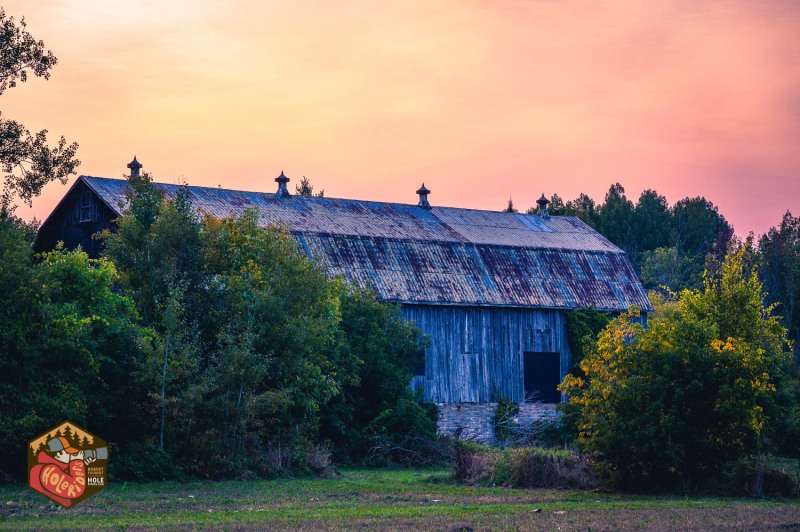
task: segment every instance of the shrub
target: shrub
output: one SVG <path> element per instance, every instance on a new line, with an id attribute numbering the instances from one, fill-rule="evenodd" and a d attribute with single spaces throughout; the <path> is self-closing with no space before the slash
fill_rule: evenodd
<path id="1" fill-rule="evenodd" d="M 743 250 L 727 256 L 718 275 L 706 275 L 704 291 L 683 291 L 679 301 L 666 303 L 644 329 L 637 321 L 638 311 L 634 309 L 613 321 L 600 335 L 596 345 L 581 363 L 586 378 L 568 374 L 559 388 L 569 394 L 568 414 L 577 420 L 579 450 L 597 455 L 596 470 L 619 488 L 636 491 L 704 489 L 731 464 L 763 452 L 769 441 L 764 437 L 774 430 L 780 392 L 790 382 L 785 330 L 764 306 L 761 286 L 754 274 L 745 274 Z"/>
<path id="2" fill-rule="evenodd" d="M 471 484 L 480 481 L 485 481 L 490 477 L 489 472 L 491 462 L 492 464 L 491 456 L 497 452 L 493 449 L 473 442 L 462 440 L 455 440 L 453 446 L 453 467 L 454 477 L 457 482 L 465 484 Z"/>
<path id="3" fill-rule="evenodd" d="M 762 455 L 751 459 L 738 461 L 730 466 L 725 472 L 720 486 L 717 491 L 733 496 L 762 497 L 795 497 L 800 496 L 800 463 L 796 460 L 781 460 L 770 456 Z"/>
<path id="4" fill-rule="evenodd" d="M 507 448 L 501 450 L 463 441 L 456 441 L 454 445 L 453 458 L 453 467 L 454 477 L 457 482 L 465 484 L 505 485 L 513 487 L 538 488 L 590 489 L 598 484 L 588 458 L 566 450 L 552 450 L 530 447 Z"/>
<path id="5" fill-rule="evenodd" d="M 543 488 L 587 489 L 595 487 L 596 483 L 595 476 L 586 457 L 564 450 L 543 449 L 534 447 L 506 449 L 497 454 L 497 459 L 494 466 L 494 483 L 516 487 Z"/>
<path id="6" fill-rule="evenodd" d="M 494 398 L 497 402 L 493 421 L 495 437 L 499 444 L 511 443 L 515 439 L 519 431 L 519 425 L 513 420 L 519 411 L 519 405 L 507 399 L 502 393 L 495 391 Z"/>

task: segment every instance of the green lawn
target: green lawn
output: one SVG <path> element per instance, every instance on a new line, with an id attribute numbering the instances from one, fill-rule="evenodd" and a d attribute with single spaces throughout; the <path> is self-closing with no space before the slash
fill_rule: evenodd
<path id="1" fill-rule="evenodd" d="M 269 481 L 165 483 L 115 483 L 99 494 L 70 510 L 60 508 L 26 487 L 0 487 L 0 528 L 11 529 L 183 528 L 188 529 L 342 529 L 365 528 L 402 529 L 547 529 L 609 530 L 637 528 L 657 530 L 690 529 L 800 529 L 800 501 L 662 497 L 650 497 L 568 491 L 465 487 L 452 484 L 443 470 L 358 470 L 343 470 L 336 479 L 290 479 Z"/>

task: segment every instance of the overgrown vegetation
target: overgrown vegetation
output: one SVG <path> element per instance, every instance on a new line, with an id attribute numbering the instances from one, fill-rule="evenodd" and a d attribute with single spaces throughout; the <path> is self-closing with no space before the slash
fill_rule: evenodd
<path id="1" fill-rule="evenodd" d="M 586 457 L 567 450 L 547 449 L 536 447 L 510 447 L 499 449 L 465 441 L 455 441 L 453 453 L 454 477 L 460 483 L 476 485 L 500 485 L 514 487 L 535 488 L 590 489 L 597 485 L 595 476 Z"/>
<path id="2" fill-rule="evenodd" d="M 579 450 L 595 455 L 597 472 L 618 488 L 639 491 L 704 488 L 739 461 L 780 449 L 797 456 L 797 437 L 788 441 L 798 409 L 797 384 L 787 347 L 786 330 L 764 304 L 760 283 L 755 272 L 747 273 L 747 251 L 744 247 L 726 256 L 717 275 L 706 273 L 703 290 L 687 290 L 674 299 L 663 301 L 645 329 L 638 322 L 635 309 L 613 321 L 600 335 L 594 349 L 588 353 L 580 366 L 585 377 L 568 375 L 560 387 L 570 395 L 567 411 L 577 418 L 579 434 L 577 442 Z"/>
<path id="3" fill-rule="evenodd" d="M 119 231 L 103 233 L 106 257 L 94 262 L 81 251 L 57 250 L 34 259 L 24 225 L 7 216 L 0 223 L 0 273 L 7 289 L 0 296 L 0 375 L 2 418 L 0 433 L 20 449 L 27 437 L 68 418 L 108 437 L 114 445 L 113 476 L 132 479 L 264 477 L 290 471 L 326 473 L 332 456 L 348 462 L 418 463 L 431 446 L 435 446 L 435 412 L 420 405 L 408 386 L 413 366 L 425 346 L 420 330 L 404 321 L 396 307 L 376 302 L 371 294 L 326 276 L 320 266 L 308 260 L 284 228 L 260 228 L 256 211 L 229 219 L 201 218 L 192 207 L 185 188 L 172 199 L 163 197 L 147 175 L 132 177 L 128 208 L 118 222 Z M 0 470 L 22 479 L 24 464 L 9 453 L 0 459 Z"/>

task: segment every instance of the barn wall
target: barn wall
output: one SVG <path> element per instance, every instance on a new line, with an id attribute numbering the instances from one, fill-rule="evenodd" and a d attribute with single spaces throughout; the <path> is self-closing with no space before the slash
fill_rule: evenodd
<path id="1" fill-rule="evenodd" d="M 524 402 L 523 351 L 559 352 L 562 378 L 570 366 L 571 357 L 567 341 L 565 313 L 559 310 L 475 307 L 405 305 L 402 309 L 404 319 L 415 323 L 431 339 L 431 346 L 427 349 L 423 400 L 436 403 L 487 403 L 496 400 L 492 393 L 497 388 L 507 399 L 517 402 Z"/>
<path id="2" fill-rule="evenodd" d="M 118 216 L 82 183 L 78 183 L 62 201 L 38 234 L 35 249 L 38 253 L 54 249 L 59 241 L 64 242 L 66 248 L 73 249 L 79 246 L 93 258 L 98 258 L 103 243 L 91 237 L 92 235 L 107 228 L 112 228 L 111 221 Z"/>

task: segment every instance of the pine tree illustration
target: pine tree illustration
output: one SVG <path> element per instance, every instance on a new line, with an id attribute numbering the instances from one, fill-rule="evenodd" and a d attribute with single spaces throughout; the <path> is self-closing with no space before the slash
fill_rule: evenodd
<path id="1" fill-rule="evenodd" d="M 82 449 L 86 449 L 89 447 L 90 443 L 87 435 L 85 433 L 84 435 L 81 443 L 81 447 Z"/>
<path id="2" fill-rule="evenodd" d="M 69 425 L 66 425 L 64 431 L 64 436 L 71 445 L 72 445 L 74 436 Z"/>

